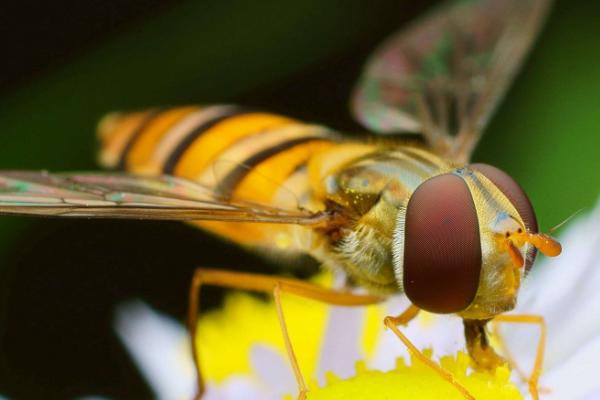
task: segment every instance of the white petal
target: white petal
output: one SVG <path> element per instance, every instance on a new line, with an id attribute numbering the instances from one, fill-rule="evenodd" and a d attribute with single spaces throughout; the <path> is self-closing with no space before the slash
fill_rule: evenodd
<path id="1" fill-rule="evenodd" d="M 594 391 L 600 391 L 600 383 L 599 378 L 600 368 L 600 337 L 596 337 L 593 341 L 583 344 L 578 351 L 573 354 L 567 359 L 563 361 L 560 367 L 554 368 L 543 375 L 542 386 L 547 387 L 552 391 L 546 398 L 554 400 L 567 399 L 575 400 L 584 398 Z"/>
<path id="2" fill-rule="evenodd" d="M 219 385 L 212 385 L 208 386 L 207 390 L 202 400 L 235 400 L 239 399 L 252 400 L 268 400 L 272 399 L 267 393 L 264 388 L 254 380 L 247 376 L 233 375 L 224 382 Z"/>
<path id="3" fill-rule="evenodd" d="M 329 307 L 328 318 L 322 344 L 317 372 L 317 380 L 322 386 L 325 382 L 325 373 L 332 372 L 337 376 L 341 378 L 349 378 L 355 375 L 355 363 L 363 357 L 360 350 L 360 344 L 366 309 L 363 307 Z"/>
<path id="4" fill-rule="evenodd" d="M 600 389 L 597 389 L 590 392 L 582 397 L 581 400 L 596 400 L 600 399 Z"/>
<path id="5" fill-rule="evenodd" d="M 133 301 L 119 307 L 117 311 L 114 324 L 115 330 L 134 358 L 158 399 L 188 399 L 193 397 L 195 390 L 194 368 L 189 347 L 188 337 L 184 328 L 177 322 L 156 312 L 140 301 Z"/>
<path id="6" fill-rule="evenodd" d="M 297 391 L 297 385 L 290 365 L 288 360 L 283 358 L 277 350 L 261 344 L 255 344 L 250 351 L 250 361 L 254 372 L 257 376 L 258 381 L 265 387 L 268 388 L 268 397 L 262 397 L 265 399 L 280 399 L 287 394 L 295 394 Z"/>

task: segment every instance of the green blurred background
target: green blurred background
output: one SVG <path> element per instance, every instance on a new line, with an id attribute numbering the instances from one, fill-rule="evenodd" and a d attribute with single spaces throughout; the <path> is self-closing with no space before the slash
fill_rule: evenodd
<path id="1" fill-rule="evenodd" d="M 436 1 L 299 0 L 295 1 L 165 1 L 137 0 L 128 2 L 67 0 L 36 4 L 24 2 L 4 4 L 0 10 L 4 59 L 0 68 L 0 168 L 67 170 L 94 170 L 95 124 L 105 112 L 163 105 L 228 102 L 258 107 L 325 124 L 342 131 L 361 132 L 348 113 L 348 95 L 366 57 L 376 44 Z M 120 398 L 147 398 L 151 394 L 111 330 L 114 308 L 120 301 L 138 297 L 183 321 L 186 304 L 186 291 L 194 266 L 231 267 L 247 270 L 276 271 L 277 266 L 179 223 L 38 220 L 3 216 L 0 220 L 0 393 L 16 398 L 70 398 L 85 394 L 97 394 Z M 591 208 L 600 192 L 600 2 L 559 0 L 538 44 L 498 112 L 474 158 L 506 169 L 526 188 L 536 208 L 543 229 L 547 229 L 582 207 Z"/>

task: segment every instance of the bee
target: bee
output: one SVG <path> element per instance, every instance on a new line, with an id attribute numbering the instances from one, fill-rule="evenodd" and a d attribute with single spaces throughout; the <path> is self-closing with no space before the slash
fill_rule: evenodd
<path id="1" fill-rule="evenodd" d="M 286 292 L 332 304 L 356 306 L 378 303 L 390 295 L 404 293 L 413 305 L 400 315 L 386 317 L 384 322 L 413 353 L 468 399 L 475 398 L 450 373 L 421 353 L 399 329 L 423 310 L 463 318 L 467 348 L 476 368 L 492 369 L 504 362 L 488 343 L 486 327 L 489 321 L 539 324 L 541 333 L 534 369 L 527 381 L 533 398 L 538 398 L 537 384 L 543 358 L 545 326 L 542 316 L 502 314 L 514 308 L 521 283 L 531 269 L 537 250 L 551 257 L 560 254 L 560 244 L 548 235 L 539 232 L 535 212 L 523 189 L 506 173 L 488 164 L 468 164 L 485 126 L 531 46 L 550 8 L 549 0 L 471 0 L 446 3 L 385 42 L 368 63 L 353 95 L 353 110 L 358 120 L 377 135 L 399 134 L 378 140 L 350 140 L 329 128 L 258 110 L 229 105 L 190 106 L 111 114 L 99 122 L 100 164 L 114 172 L 77 174 L 22 171 L 0 171 L 0 214 L 93 218 L 117 218 L 186 221 L 236 243 L 270 255 L 310 254 L 326 268 L 345 272 L 347 288 L 325 288 L 289 278 L 198 268 L 191 282 L 189 315 L 191 338 L 195 337 L 199 290 L 203 284 L 271 293 L 274 297 L 289 358 L 297 380 L 300 400 L 306 398 L 307 388 L 287 332 L 280 294 Z M 192 339 L 200 397 L 205 389 L 198 362 L 201 351 Z"/>

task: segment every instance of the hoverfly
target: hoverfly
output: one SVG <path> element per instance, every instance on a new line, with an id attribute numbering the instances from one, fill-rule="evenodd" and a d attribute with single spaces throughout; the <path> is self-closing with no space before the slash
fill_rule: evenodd
<path id="1" fill-rule="evenodd" d="M 541 336 L 533 373 L 528 381 L 532 397 L 538 398 L 537 383 L 541 370 L 545 326 L 541 316 L 501 315 L 515 306 L 520 284 L 530 269 L 538 250 L 551 257 L 560 254 L 560 245 L 550 237 L 539 232 L 535 214 L 526 194 L 510 176 L 489 164 L 467 164 L 478 139 L 540 29 L 550 5 L 548 0 L 478 0 L 449 2 L 388 40 L 370 60 L 353 98 L 353 109 L 358 120 L 377 134 L 421 132 L 421 140 L 405 138 L 359 142 L 347 140 L 329 128 L 259 111 L 228 105 L 179 107 L 105 116 L 97 129 L 102 143 L 101 164 L 122 172 L 102 173 L 52 174 L 46 172 L 0 171 L 0 213 L 65 217 L 185 220 L 232 241 L 271 254 L 310 254 L 328 268 L 345 271 L 349 287 L 345 290 L 321 288 L 299 280 L 200 268 L 195 272 L 190 291 L 190 330 L 195 337 L 199 288 L 205 284 L 273 293 L 290 361 L 298 383 L 300 400 L 306 397 L 306 385 L 288 337 L 279 293 L 288 292 L 336 305 L 368 305 L 395 293 L 404 293 L 413 305 L 399 316 L 386 317 L 384 322 L 417 358 L 428 365 L 470 400 L 474 397 L 446 371 L 416 349 L 398 327 L 410 321 L 421 309 L 436 313 L 454 313 L 464 320 L 467 348 L 476 368 L 491 369 L 504 362 L 489 345 L 485 328 L 490 320 L 540 324 Z M 352 287 L 366 288 L 366 294 L 354 294 Z M 199 395 L 203 392 L 202 376 L 198 368 Z M 200 354 L 192 339 L 197 367 Z"/>

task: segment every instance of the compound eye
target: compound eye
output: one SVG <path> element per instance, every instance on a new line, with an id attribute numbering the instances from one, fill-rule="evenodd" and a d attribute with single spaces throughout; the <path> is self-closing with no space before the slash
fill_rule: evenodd
<path id="1" fill-rule="evenodd" d="M 535 213 L 531 203 L 525 192 L 515 180 L 503 171 L 491 165 L 478 163 L 471 165 L 471 168 L 481 173 L 489 179 L 509 200 L 515 208 L 523 221 L 528 232 L 533 233 L 538 233 L 538 225 Z M 527 272 L 531 267 L 536 255 L 536 249 L 531 245 L 530 253 L 526 259 L 525 267 Z"/>
<path id="2" fill-rule="evenodd" d="M 430 179 L 421 184 L 412 195 L 407 206 L 405 225 L 405 239 L 403 273 L 403 283 L 406 294 L 413 304 L 425 310 L 438 313 L 453 313 L 463 310 L 471 304 L 478 289 L 481 266 L 481 249 L 478 219 L 471 193 L 462 178 L 451 174 L 444 174 Z"/>

